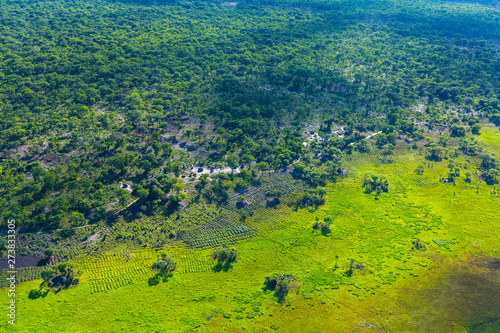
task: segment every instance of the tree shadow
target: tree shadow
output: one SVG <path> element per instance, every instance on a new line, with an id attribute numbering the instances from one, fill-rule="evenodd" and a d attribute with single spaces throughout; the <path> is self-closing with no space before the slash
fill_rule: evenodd
<path id="1" fill-rule="evenodd" d="M 274 296 L 275 296 L 279 304 L 283 304 L 288 293 L 289 289 L 289 283 L 293 277 L 289 277 L 285 276 L 286 280 L 280 280 L 284 276 L 277 275 L 273 278 L 267 277 L 263 287 L 261 288 L 265 292 L 274 292 Z"/>
<path id="2" fill-rule="evenodd" d="M 430 161 L 437 162 L 443 161 L 442 160 L 442 158 L 440 156 L 434 155 L 429 155 L 424 158 Z"/>
<path id="3" fill-rule="evenodd" d="M 319 222 L 312 226 L 314 230 L 319 230 L 322 235 L 324 236 L 328 236 L 331 232 L 330 226 L 331 225 L 327 224 L 320 223 Z"/>
<path id="4" fill-rule="evenodd" d="M 277 298 L 277 302 L 282 305 L 285 300 L 285 297 L 287 293 L 282 291 L 283 290 L 277 290 L 274 292 L 274 296 Z"/>
<path id="5" fill-rule="evenodd" d="M 321 234 L 324 236 L 328 236 L 331 232 L 330 226 L 326 225 L 321 228 Z"/>
<path id="6" fill-rule="evenodd" d="M 48 257 L 45 258 L 40 260 L 37 264 L 37 266 L 45 266 L 49 264 L 50 258 Z"/>
<path id="7" fill-rule="evenodd" d="M 151 286 L 155 286 L 159 284 L 161 282 L 166 282 L 170 279 L 169 278 L 173 276 L 173 274 L 171 273 L 166 274 L 162 274 L 159 272 L 152 277 L 148 279 L 148 285 Z"/>
<path id="8" fill-rule="evenodd" d="M 214 273 L 215 272 L 219 272 L 223 271 L 226 272 L 232 267 L 231 263 L 227 262 L 223 263 L 222 262 L 218 262 L 213 268 Z"/>
<path id="9" fill-rule="evenodd" d="M 72 286 L 77 286 L 79 283 L 79 279 L 68 279 L 65 277 L 67 279 L 62 280 L 59 279 L 64 277 L 59 276 L 55 277 L 57 278 L 52 279 L 51 284 L 49 284 L 49 286 L 54 293 L 55 294 L 57 294 L 63 290 L 65 290 L 71 287 Z M 53 281 L 55 280 L 56 282 Z"/>
<path id="10" fill-rule="evenodd" d="M 39 288 L 40 289 L 32 289 L 29 293 L 28 298 L 33 300 L 35 299 L 42 298 L 46 297 L 49 292 L 49 290 L 44 290 L 43 286 L 41 284 Z"/>
<path id="11" fill-rule="evenodd" d="M 266 205 L 267 208 L 274 208 L 278 206 L 281 202 L 282 201 L 278 198 L 272 198 L 271 200 L 267 200 Z"/>
<path id="12" fill-rule="evenodd" d="M 160 279 L 158 278 L 158 274 L 156 274 L 156 275 L 148 279 L 148 284 L 150 287 L 153 286 L 158 285 L 160 283 Z"/>
<path id="13" fill-rule="evenodd" d="M 287 294 L 288 293 L 276 288 L 276 285 L 272 286 L 265 285 L 262 289 L 265 292 L 274 292 L 274 296 L 276 297 L 278 303 L 281 304 L 284 302 Z"/>

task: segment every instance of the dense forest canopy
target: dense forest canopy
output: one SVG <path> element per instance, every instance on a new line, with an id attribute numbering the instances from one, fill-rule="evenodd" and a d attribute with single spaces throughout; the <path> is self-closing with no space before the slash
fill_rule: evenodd
<path id="1" fill-rule="evenodd" d="M 343 139 L 332 138 L 312 148 L 321 151 L 321 172 L 313 172 L 300 163 L 295 168 L 316 184 L 339 174 L 338 162 L 343 152 L 364 147 L 364 143 L 353 146 L 369 133 L 384 132 L 376 139 L 379 146 L 395 143 L 395 132 L 404 133 L 410 139 L 419 137 L 418 124 L 455 126 L 452 135 L 460 137 L 464 126 L 474 126 L 476 117 L 484 117 L 500 125 L 500 61 L 499 57 L 500 13 L 495 1 L 276 1 L 213 2 L 201 1 L 1 1 L 0 11 L 0 208 L 2 218 L 18 218 L 24 226 L 51 228 L 79 225 L 99 220 L 116 211 L 110 203 L 123 207 L 132 200 L 127 191 L 115 185 L 122 179 L 134 179 L 134 197 L 158 202 L 164 193 L 172 189 L 171 204 L 185 199 L 178 177 L 188 167 L 195 163 L 206 165 L 222 164 L 234 169 L 240 164 L 260 163 L 262 169 L 287 167 L 303 155 L 310 165 L 317 163 L 307 155 L 300 136 L 303 124 L 317 124 L 326 135 L 337 127 L 346 129 Z M 204 148 L 209 155 L 195 161 L 186 151 L 171 148 L 179 137 L 166 137 L 165 133 L 174 133 Z M 223 178 L 211 187 L 214 196 L 224 198 L 231 187 Z M 240 182 L 249 182 L 244 172 Z"/>

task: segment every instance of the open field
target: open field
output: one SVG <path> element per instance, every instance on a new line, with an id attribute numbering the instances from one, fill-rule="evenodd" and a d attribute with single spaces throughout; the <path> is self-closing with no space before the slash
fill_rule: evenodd
<path id="1" fill-rule="evenodd" d="M 394 163 L 384 164 L 376 154 L 352 154 L 345 162 L 350 174 L 341 181 L 327 186 L 327 203 L 317 209 L 298 209 L 283 204 L 277 209 L 259 208 L 240 225 L 256 232 L 254 237 L 239 240 L 234 246 L 241 255 L 228 271 L 212 272 L 214 264 L 209 258 L 211 248 L 189 249 L 181 242 L 175 242 L 160 251 L 142 249 L 118 248 L 77 262 L 77 268 L 83 271 L 80 286 L 34 299 L 27 298 L 30 290 L 39 288 L 40 280 L 19 284 L 17 298 L 19 315 L 16 332 L 90 332 L 97 326 L 101 332 L 244 332 L 363 332 L 374 331 L 397 332 L 493 332 L 498 329 L 498 316 L 500 312 L 500 280 L 499 259 L 500 195 L 474 176 L 469 184 L 462 175 L 454 184 L 443 184 L 438 180 L 446 174 L 449 161 L 433 162 L 425 160 L 418 150 L 399 150 L 392 158 Z M 281 304 L 270 291 L 262 289 L 265 277 L 279 272 L 292 274 L 298 281 Z M 169 280 L 154 286 L 148 286 L 148 279 L 154 275 L 150 268 L 160 252 L 167 252 L 177 263 L 177 270 Z M 360 184 L 365 173 L 374 173 L 389 180 L 389 193 L 365 194 Z M 498 130 L 486 129 L 481 140 L 493 151 L 500 152 Z M 331 233 L 325 235 L 311 229 L 317 219 L 322 220 L 326 214 L 332 217 Z M 474 163 L 458 157 L 454 164 L 467 165 L 472 174 L 476 174 Z M 425 167 L 421 176 L 414 171 L 419 164 Z M 420 249 L 413 248 L 416 241 L 424 246 Z M 2 292 L 0 296 L 5 303 L 6 292 Z"/>

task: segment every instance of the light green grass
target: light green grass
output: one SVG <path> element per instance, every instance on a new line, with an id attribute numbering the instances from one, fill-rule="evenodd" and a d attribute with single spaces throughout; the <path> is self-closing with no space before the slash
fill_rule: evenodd
<path id="1" fill-rule="evenodd" d="M 498 148 L 500 147 L 500 131 L 498 127 L 491 125 L 487 126 L 483 126 L 481 130 L 481 135 L 477 137 L 478 141 L 484 144 L 486 152 L 491 153 L 496 153 L 497 155 L 500 153 Z"/>
<path id="2" fill-rule="evenodd" d="M 471 325 L 489 321 L 500 312 L 499 272 L 486 266 L 482 258 L 499 257 L 500 197 L 491 194 L 491 187 L 474 178 L 470 184 L 461 177 L 454 186 L 440 183 L 439 179 L 446 175 L 448 161 L 436 163 L 427 161 L 418 152 L 401 150 L 393 158 L 396 163 L 382 164 L 376 155 L 353 155 L 346 164 L 351 174 L 339 183 L 328 185 L 327 203 L 315 211 L 306 209 L 296 211 L 285 205 L 277 209 L 260 209 L 244 223 L 256 231 L 258 236 L 235 244 L 241 257 L 228 272 L 211 272 L 210 250 L 189 250 L 176 243 L 163 250 L 178 262 L 178 269 L 169 281 L 150 287 L 146 281 L 152 274 L 148 269 L 159 253 L 148 250 L 132 251 L 114 250 L 94 259 L 87 259 L 76 263 L 84 272 L 78 287 L 32 300 L 27 298 L 28 292 L 40 285 L 40 280 L 18 285 L 18 321 L 14 331 L 23 332 L 268 332 L 359 332 L 380 331 L 403 332 L 465 332 Z M 262 290 L 264 277 L 278 272 L 293 274 L 299 281 L 280 305 L 271 292 Z M 390 184 L 389 193 L 365 194 L 360 184 L 364 173 L 373 173 L 386 176 Z M 312 229 L 316 217 L 322 219 L 327 214 L 333 218 L 330 235 L 324 236 Z M 426 251 L 411 250 L 411 241 L 420 239 L 428 247 Z M 353 270 L 351 277 L 346 276 L 351 259 L 365 267 Z M 420 163 L 425 166 L 424 174 L 420 176 L 413 172 Z M 465 158 L 457 158 L 454 163 L 467 163 Z M 2 291 L 0 298 L 6 303 L 6 292 Z M 499 146 L 493 143 L 489 146 L 497 152 Z M 473 160 L 467 164 L 474 171 Z M 3 321 L 0 330 L 7 328 Z"/>

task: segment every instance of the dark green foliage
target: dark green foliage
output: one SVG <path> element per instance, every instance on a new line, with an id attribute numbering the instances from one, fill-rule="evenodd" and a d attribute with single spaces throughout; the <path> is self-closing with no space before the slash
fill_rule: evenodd
<path id="1" fill-rule="evenodd" d="M 475 124 L 471 126 L 471 130 L 472 134 L 479 135 L 480 133 L 481 126 L 479 124 Z"/>
<path id="2" fill-rule="evenodd" d="M 495 169 L 490 169 L 484 173 L 483 176 L 484 179 L 487 184 L 492 185 L 497 184 L 499 180 L 500 175 L 500 171 L 499 171 Z"/>
<path id="3" fill-rule="evenodd" d="M 326 195 L 326 191 L 325 190 L 320 188 L 321 189 L 309 190 L 308 190 L 300 194 L 299 195 L 295 202 L 295 206 L 298 207 L 309 207 L 307 206 L 316 207 L 324 204 L 325 201 L 324 196 Z"/>
<path id="4" fill-rule="evenodd" d="M 44 252 L 45 255 L 50 258 L 51 257 L 54 255 L 54 249 L 50 248 L 47 248 Z"/>
<path id="5" fill-rule="evenodd" d="M 173 276 L 173 272 L 177 267 L 176 263 L 171 257 L 164 253 L 162 253 L 161 258 L 154 263 L 152 267 L 153 270 L 159 272 L 152 277 L 148 281 L 149 286 L 158 285 L 162 281 L 167 282 L 169 278 Z"/>
<path id="6" fill-rule="evenodd" d="M 221 248 L 214 250 L 210 256 L 210 258 L 217 261 L 217 263 L 213 269 L 216 272 L 220 272 L 221 270 L 228 271 L 231 267 L 232 263 L 236 262 L 238 256 L 238 252 L 236 249 L 230 248 L 224 245 Z"/>
<path id="7" fill-rule="evenodd" d="M 493 157 L 487 154 L 485 154 L 481 156 L 481 168 L 487 170 L 496 168 L 496 159 Z"/>
<path id="8" fill-rule="evenodd" d="M 441 161 L 443 156 L 443 151 L 442 147 L 440 147 L 434 142 L 432 142 L 428 144 L 428 147 L 426 151 L 426 158 L 432 161 Z"/>
<path id="9" fill-rule="evenodd" d="M 459 125 L 453 124 L 451 127 L 451 135 L 455 137 L 461 137 L 465 136 L 465 129 L 464 127 Z"/>
<path id="10" fill-rule="evenodd" d="M 313 228 L 317 230 L 320 230 L 323 235 L 328 235 L 331 231 L 330 227 L 332 220 L 332 218 L 328 215 L 326 215 L 323 219 L 323 223 L 320 223 L 318 218 L 316 218 L 317 222 L 314 224 Z"/>
<path id="11" fill-rule="evenodd" d="M 265 289 L 274 291 L 277 298 L 279 302 L 283 302 L 290 289 L 290 283 L 296 279 L 290 274 L 286 274 L 278 273 L 280 274 L 275 274 L 271 276 L 267 276 L 264 283 Z"/>
<path id="12" fill-rule="evenodd" d="M 53 268 L 47 268 L 41 272 L 41 276 L 44 281 L 48 283 L 53 278 L 55 277 L 55 272 Z"/>
<path id="13" fill-rule="evenodd" d="M 365 190 L 366 193 L 376 192 L 378 196 L 381 192 L 388 192 L 389 184 L 388 180 L 383 176 L 371 175 L 365 175 L 363 179 L 362 187 L 366 189 Z"/>
<path id="14" fill-rule="evenodd" d="M 217 261 L 220 263 L 225 263 L 230 264 L 234 262 L 236 262 L 238 256 L 238 252 L 236 249 L 230 248 L 226 246 L 221 247 L 221 248 L 214 250 L 210 256 L 212 259 Z"/>
<path id="15" fill-rule="evenodd" d="M 3 237 L 0 237 L 0 253 L 3 257 L 4 251 L 5 253 L 8 249 L 8 244 L 7 240 Z"/>
<path id="16" fill-rule="evenodd" d="M 175 270 L 177 266 L 176 262 L 173 261 L 171 257 L 165 254 L 162 254 L 161 259 L 162 260 L 157 260 L 153 265 L 152 267 L 154 270 L 158 270 L 160 275 L 167 275 Z"/>
<path id="17" fill-rule="evenodd" d="M 53 290 L 57 291 L 68 288 L 73 285 L 77 285 L 80 281 L 77 279 L 78 273 L 74 269 L 74 265 L 70 262 L 64 262 L 59 264 L 53 268 L 46 268 L 41 272 L 41 276 L 47 286 Z"/>

